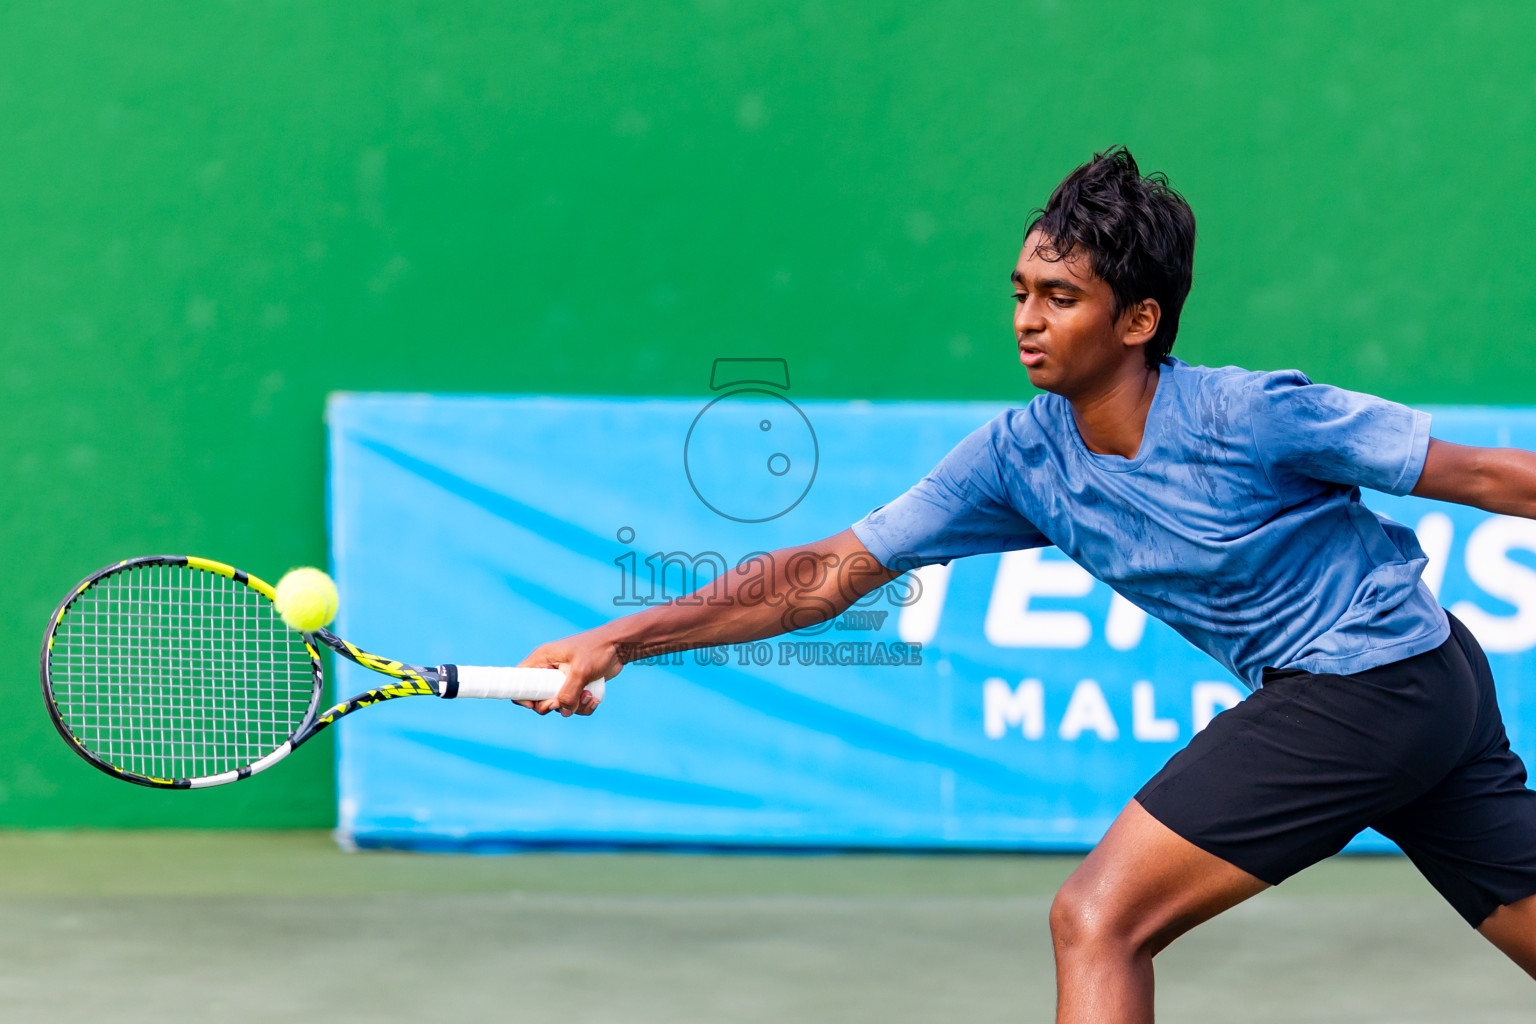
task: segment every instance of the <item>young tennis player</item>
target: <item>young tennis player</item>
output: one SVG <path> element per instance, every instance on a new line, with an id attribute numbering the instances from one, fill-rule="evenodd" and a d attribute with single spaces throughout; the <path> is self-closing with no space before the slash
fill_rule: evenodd
<path id="1" fill-rule="evenodd" d="M 1192 367 L 1169 356 L 1192 279 L 1195 221 L 1185 201 L 1158 175 L 1143 177 L 1128 151 L 1115 148 L 1071 173 L 1029 225 L 1014 273 L 1016 346 L 1031 383 L 1046 393 L 976 430 L 914 487 L 835 537 L 779 553 L 727 575 L 732 602 L 661 605 L 534 651 L 525 665 L 564 667 L 570 677 L 559 698 L 530 707 L 586 715 L 596 708 L 580 689 L 650 651 L 742 642 L 774 635 L 787 627 L 779 597 L 800 592 L 808 562 L 824 568 L 815 604 L 829 617 L 908 568 L 962 556 L 1054 544 L 1106 583 L 1217 659 L 1255 692 L 1219 716 L 1141 790 L 1057 895 L 1052 910 L 1060 1022 L 1141 1022 L 1153 1020 L 1153 956 L 1188 929 L 1330 855 L 1368 826 L 1394 839 L 1467 922 L 1536 978 L 1536 797 L 1506 739 L 1487 661 L 1469 630 L 1442 609 L 1419 578 L 1427 562 L 1411 530 L 1370 513 L 1361 503 L 1359 487 L 1465 503 L 1493 512 L 1536 518 L 1536 453 L 1457 446 L 1431 437 L 1429 415 L 1378 398 L 1311 383 L 1302 373 Z"/>

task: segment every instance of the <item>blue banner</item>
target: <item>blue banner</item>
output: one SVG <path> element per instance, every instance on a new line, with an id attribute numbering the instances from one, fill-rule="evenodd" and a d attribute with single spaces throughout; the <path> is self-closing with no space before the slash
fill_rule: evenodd
<path id="1" fill-rule="evenodd" d="M 413 699 L 383 703 L 339 723 L 340 831 L 361 845 L 490 846 L 535 842 L 1074 849 L 1094 843 L 1127 800 L 1198 728 L 1246 694 L 1218 665 L 1049 549 L 975 558 L 918 571 L 825 625 L 757 644 L 660 657 L 625 669 L 592 719 L 540 718 L 507 703 Z M 690 590 L 748 557 L 834 533 L 909 486 L 999 406 L 971 403 L 792 402 L 773 361 L 720 361 L 709 400 L 335 395 L 330 405 L 332 560 L 343 598 L 338 633 L 367 649 L 415 663 L 514 664 L 535 646 Z M 1428 583 L 1489 650 L 1513 746 L 1529 762 L 1536 753 L 1536 523 L 1422 500 L 1367 495 L 1371 507 L 1416 528 L 1431 559 Z M 1536 409 L 1434 409 L 1434 434 L 1449 441 L 1536 448 Z M 371 687 L 378 677 L 345 662 L 336 667 L 339 691 Z M 1390 849 L 1385 840 L 1367 833 L 1355 848 Z"/>

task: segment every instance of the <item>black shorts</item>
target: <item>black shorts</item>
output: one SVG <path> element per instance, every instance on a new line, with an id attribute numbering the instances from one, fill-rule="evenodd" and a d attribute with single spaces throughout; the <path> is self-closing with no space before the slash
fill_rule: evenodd
<path id="1" fill-rule="evenodd" d="M 1536 893 L 1536 793 L 1526 787 L 1526 768 L 1508 745 L 1486 656 L 1465 626 L 1451 616 L 1451 637 L 1436 650 L 1352 675 L 1265 670 L 1263 687 L 1237 706 L 1220 714 L 1139 791 L 1136 799 L 1153 817 L 1190 842 L 1273 885 L 1338 851 L 1357 833 L 1371 826 L 1398 844 L 1435 888 L 1475 927 L 1496 909 Z"/>

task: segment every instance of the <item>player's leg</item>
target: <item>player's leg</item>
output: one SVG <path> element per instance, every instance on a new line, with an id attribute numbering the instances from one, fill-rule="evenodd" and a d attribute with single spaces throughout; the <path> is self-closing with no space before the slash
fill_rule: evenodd
<path id="1" fill-rule="evenodd" d="M 1536 894 L 1512 904 L 1499 907 L 1477 928 L 1479 932 L 1536 980 Z"/>
<path id="2" fill-rule="evenodd" d="M 1447 653 L 1441 650 L 1350 676 L 1314 674 L 1296 669 L 1265 673 L 1265 687 L 1212 721 L 1145 786 L 1062 892 L 1053 916 L 1061 982 L 1060 1021 L 1151 1021 L 1152 955 L 1192 926 L 1342 849 L 1353 835 L 1418 797 L 1462 760 L 1475 723 L 1477 696 L 1473 685 L 1445 685 Z"/>
<path id="3" fill-rule="evenodd" d="M 1263 890 L 1268 884 L 1182 838 L 1132 801 L 1055 897 L 1050 916 L 1058 982 L 1058 1024 L 1113 1021 L 1137 1024 L 1153 1021 L 1153 956 L 1185 931 Z"/>
<path id="4" fill-rule="evenodd" d="M 1425 792 L 1373 824 L 1400 845 L 1424 875 L 1467 922 L 1536 979 L 1536 793 L 1526 786 L 1526 767 L 1510 747 L 1499 712 L 1493 678 L 1484 655 L 1464 625 L 1452 618 L 1452 639 L 1447 646 L 1447 687 L 1461 679 L 1475 700 L 1476 712 L 1464 751 L 1458 762 Z"/>
<path id="5" fill-rule="evenodd" d="M 1507 781 L 1496 789 L 1476 781 L 1488 774 L 1488 760 L 1453 775 L 1433 791 L 1376 826 L 1400 845 L 1430 882 L 1472 926 L 1536 980 L 1536 794 L 1519 784 L 1524 772 L 1503 776 Z M 1508 759 L 1520 763 L 1505 746 L 1505 756 L 1493 759 L 1493 766 Z"/>

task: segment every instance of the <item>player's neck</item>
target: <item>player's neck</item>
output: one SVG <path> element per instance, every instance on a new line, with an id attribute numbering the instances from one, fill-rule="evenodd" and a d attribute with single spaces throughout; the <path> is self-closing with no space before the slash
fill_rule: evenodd
<path id="1" fill-rule="evenodd" d="M 1096 387 L 1070 397 L 1069 401 L 1080 437 L 1089 450 L 1097 454 L 1135 458 L 1140 449 L 1148 415 L 1159 382 L 1159 371 L 1138 359 Z"/>

